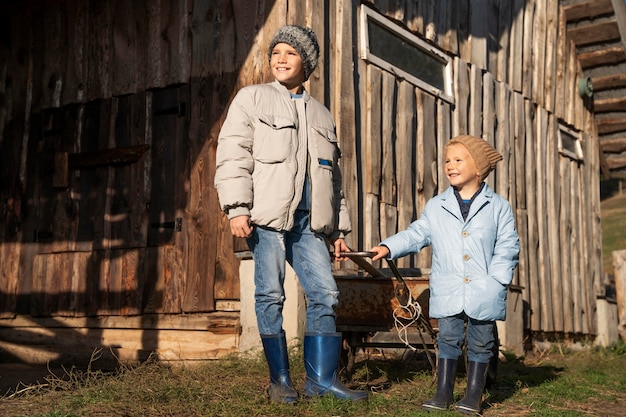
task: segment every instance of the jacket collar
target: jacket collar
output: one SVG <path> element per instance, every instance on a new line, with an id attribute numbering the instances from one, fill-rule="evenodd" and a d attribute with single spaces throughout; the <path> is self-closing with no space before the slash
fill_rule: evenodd
<path id="1" fill-rule="evenodd" d="M 280 92 L 280 94 L 287 98 L 291 99 L 291 94 L 287 89 L 286 87 L 276 80 L 271 83 L 270 84 Z M 303 88 L 303 92 L 302 97 L 305 102 L 305 103 L 309 101 L 310 97 L 310 95 L 307 90 Z"/>
<path id="2" fill-rule="evenodd" d="M 458 202 L 455 196 L 453 187 L 449 187 L 441 194 L 442 208 L 449 212 L 462 221 L 463 218 L 460 209 Z M 469 222 L 474 215 L 486 204 L 490 202 L 494 194 L 494 192 L 486 182 L 482 190 L 476 197 L 471 206 L 466 222 Z"/>

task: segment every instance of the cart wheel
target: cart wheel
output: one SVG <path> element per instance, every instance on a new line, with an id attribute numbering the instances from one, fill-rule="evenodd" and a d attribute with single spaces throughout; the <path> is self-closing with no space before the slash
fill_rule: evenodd
<path id="1" fill-rule="evenodd" d="M 346 369 L 349 373 L 354 363 L 354 354 L 353 349 L 350 344 L 350 340 L 352 336 L 352 332 L 342 332 L 342 342 L 340 354 L 340 369 Z"/>

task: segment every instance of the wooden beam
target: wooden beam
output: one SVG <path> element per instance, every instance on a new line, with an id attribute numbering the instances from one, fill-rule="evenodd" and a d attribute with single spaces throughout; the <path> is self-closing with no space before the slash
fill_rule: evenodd
<path id="1" fill-rule="evenodd" d="M 597 126 L 599 135 L 607 134 L 621 131 L 626 129 L 626 116 L 621 118 L 616 118 L 596 119 Z"/>
<path id="2" fill-rule="evenodd" d="M 622 45 L 617 47 L 611 47 L 592 52 L 580 53 L 578 55 L 578 59 L 581 63 L 581 67 L 585 69 L 602 65 L 611 65 L 626 62 L 626 54 Z"/>
<path id="3" fill-rule="evenodd" d="M 619 153 L 626 152 L 626 137 L 621 138 L 603 139 L 600 140 L 601 149 L 605 153 Z"/>
<path id="4" fill-rule="evenodd" d="M 565 13 L 567 21 L 576 21 L 613 13 L 613 7 L 610 0 L 588 0 L 580 2 L 562 7 Z"/>
<path id="5" fill-rule="evenodd" d="M 598 100 L 594 100 L 594 113 L 601 113 L 621 111 L 626 111 L 626 97 L 618 97 L 614 98 L 610 98 Z"/>
<path id="6" fill-rule="evenodd" d="M 619 88 L 626 87 L 626 73 L 619 73 L 606 76 L 596 77 L 592 77 L 592 84 L 594 92 L 614 89 Z"/>
<path id="7" fill-rule="evenodd" d="M 54 159 L 53 187 L 64 188 L 68 186 L 68 173 L 69 169 L 91 168 L 100 166 L 117 165 L 137 162 L 145 152 L 149 149 L 150 145 L 146 144 L 131 146 L 121 147 L 102 150 L 92 152 L 69 154 L 66 152 L 56 152 Z"/>
<path id="8" fill-rule="evenodd" d="M 600 23 L 594 23 L 581 25 L 567 31 L 568 37 L 578 46 L 599 43 L 613 42 L 620 39 L 620 35 L 619 28 L 614 18 Z"/>
<path id="9" fill-rule="evenodd" d="M 606 159 L 610 170 L 617 170 L 621 169 L 626 168 L 626 157 L 621 157 L 617 158 L 608 158 Z"/>

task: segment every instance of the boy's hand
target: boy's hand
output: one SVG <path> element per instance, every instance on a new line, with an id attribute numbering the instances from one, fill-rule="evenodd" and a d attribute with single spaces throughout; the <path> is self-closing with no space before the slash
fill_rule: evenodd
<path id="1" fill-rule="evenodd" d="M 253 230 L 251 224 L 250 220 L 250 216 L 245 215 L 243 216 L 238 216 L 230 219 L 231 234 L 236 237 L 242 238 L 246 238 L 250 236 Z"/>
<path id="2" fill-rule="evenodd" d="M 343 238 L 339 238 L 333 241 L 334 253 L 334 259 L 332 260 L 339 261 L 346 261 L 350 259 L 349 257 L 341 256 L 340 257 L 341 252 L 350 252 L 351 250 L 347 245 L 344 239 Z"/>
<path id="3" fill-rule="evenodd" d="M 390 251 L 389 250 L 386 246 L 375 246 L 369 250 L 372 252 L 376 253 L 376 255 L 372 257 L 372 261 L 380 260 L 381 259 L 385 258 L 389 255 Z"/>

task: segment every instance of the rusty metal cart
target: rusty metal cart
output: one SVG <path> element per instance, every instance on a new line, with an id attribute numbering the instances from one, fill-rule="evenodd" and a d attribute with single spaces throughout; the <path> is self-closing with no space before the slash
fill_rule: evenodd
<path id="1" fill-rule="evenodd" d="M 414 351 L 420 350 L 425 353 L 432 370 L 436 375 L 436 366 L 437 348 L 436 339 L 438 328 L 437 320 L 429 318 L 428 312 L 429 302 L 429 270 L 397 268 L 393 260 L 387 260 L 388 269 L 377 269 L 363 258 L 374 256 L 373 252 L 347 252 L 341 254 L 348 257 L 370 275 L 357 274 L 335 275 L 340 294 L 340 300 L 337 310 L 337 330 L 343 333 L 344 341 L 344 357 L 347 372 L 351 371 L 355 361 L 356 353 L 359 348 L 408 348 Z M 499 342 L 496 325 L 494 327 L 495 340 L 493 356 L 488 370 L 487 381 L 488 387 L 496 379 L 499 349 Z M 370 336 L 380 332 L 398 332 L 400 341 L 377 341 Z"/>
<path id="2" fill-rule="evenodd" d="M 370 252 L 349 252 L 341 254 L 348 257 L 369 274 L 360 273 L 335 276 L 340 293 L 340 300 L 337 310 L 337 329 L 344 335 L 344 359 L 346 363 L 346 369 L 349 373 L 354 365 L 356 353 L 359 348 L 406 348 L 425 353 L 433 371 L 436 369 L 436 345 L 437 321 L 428 319 L 429 280 L 428 271 L 417 269 L 399 269 L 393 261 L 387 260 L 388 269 L 377 269 L 363 258 L 375 255 Z M 397 333 L 398 337 L 394 340 L 379 341 L 374 336 L 379 333 Z"/>

